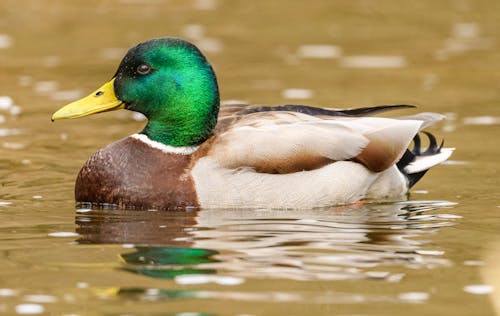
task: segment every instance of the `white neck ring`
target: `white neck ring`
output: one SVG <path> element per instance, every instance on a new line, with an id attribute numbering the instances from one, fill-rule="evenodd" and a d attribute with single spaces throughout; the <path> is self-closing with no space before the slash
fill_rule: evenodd
<path id="1" fill-rule="evenodd" d="M 144 143 L 153 148 L 158 149 L 165 153 L 172 154 L 189 155 L 194 153 L 200 147 L 198 146 L 189 146 L 177 147 L 166 145 L 162 143 L 152 140 L 146 135 L 142 134 L 134 134 L 129 137 L 131 137 L 140 141 Z"/>

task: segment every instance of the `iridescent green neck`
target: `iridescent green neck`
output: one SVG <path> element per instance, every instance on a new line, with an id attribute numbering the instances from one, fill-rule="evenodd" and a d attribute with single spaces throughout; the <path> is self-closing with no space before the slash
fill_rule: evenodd
<path id="1" fill-rule="evenodd" d="M 171 110 L 164 113 L 158 116 L 150 117 L 147 124 L 141 133 L 146 135 L 153 140 L 168 145 L 176 147 L 198 145 L 204 142 L 211 134 L 217 122 L 217 118 L 219 107 L 219 98 L 218 91 L 208 88 L 203 92 L 194 93 L 195 98 L 187 95 L 174 101 L 175 103 L 170 105 Z M 183 111 L 182 119 L 179 119 L 178 111 Z"/>

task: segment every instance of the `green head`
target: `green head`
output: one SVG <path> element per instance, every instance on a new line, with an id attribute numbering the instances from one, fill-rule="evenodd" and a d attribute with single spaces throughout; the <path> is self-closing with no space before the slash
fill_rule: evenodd
<path id="1" fill-rule="evenodd" d="M 140 44 L 130 49 L 122 61 L 116 73 L 114 87 L 117 98 L 126 104 L 124 108 L 144 114 L 148 119 L 148 123 L 142 132 L 152 139 L 173 146 L 182 146 L 199 144 L 207 139 L 216 124 L 219 107 L 219 93 L 216 79 L 213 69 L 197 47 L 183 40 L 171 38 L 162 38 L 148 41 Z"/>
<path id="2" fill-rule="evenodd" d="M 130 49 L 121 62 L 113 79 L 89 96 L 66 106 L 53 115 L 53 119 L 80 117 L 99 112 L 121 108 L 142 113 L 147 117 L 148 122 L 142 133 L 147 135 L 151 139 L 172 146 L 187 146 L 200 144 L 208 138 L 216 124 L 219 108 L 219 95 L 217 81 L 212 67 L 197 47 L 190 43 L 176 38 L 159 38 L 144 42 Z M 94 103 L 90 107 L 87 103 Z M 74 109 L 78 106 L 79 112 Z"/>

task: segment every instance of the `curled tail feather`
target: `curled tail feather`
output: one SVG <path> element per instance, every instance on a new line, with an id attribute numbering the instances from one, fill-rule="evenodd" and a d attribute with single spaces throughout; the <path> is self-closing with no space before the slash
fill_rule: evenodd
<path id="1" fill-rule="evenodd" d="M 421 138 L 417 133 L 413 139 L 414 144 L 413 149 L 407 149 L 401 159 L 397 162 L 397 166 L 400 171 L 408 179 L 408 187 L 410 188 L 416 184 L 425 174 L 430 168 L 447 160 L 451 155 L 454 149 L 455 148 L 443 148 L 444 140 L 438 146 L 435 136 L 428 132 L 424 131 L 422 132 L 429 138 L 429 145 L 425 151 L 422 151 Z"/>

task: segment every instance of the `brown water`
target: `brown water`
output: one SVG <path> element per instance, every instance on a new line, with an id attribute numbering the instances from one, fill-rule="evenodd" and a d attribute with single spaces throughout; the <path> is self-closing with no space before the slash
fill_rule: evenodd
<path id="1" fill-rule="evenodd" d="M 500 312 L 500 196 L 499 192 L 500 82 L 500 1 L 334 1 L 111 0 L 107 1 L 5 0 L 0 2 L 0 96 L 0 211 L 0 314 L 93 315 L 492 315 Z M 419 105 L 419 110 L 446 113 L 448 120 L 431 130 L 446 139 L 446 145 L 457 148 L 449 164 L 434 168 L 414 189 L 409 202 L 402 203 L 299 211 L 248 210 L 244 211 L 205 210 L 198 213 L 91 211 L 74 209 L 73 188 L 76 173 L 90 154 L 105 145 L 139 130 L 144 123 L 126 112 L 114 112 L 78 120 L 50 123 L 50 115 L 60 106 L 87 93 L 109 79 L 127 48 L 141 41 L 158 36 L 178 36 L 194 41 L 205 51 L 217 71 L 223 100 L 238 99 L 260 104 L 303 103 L 317 105 L 346 106 L 402 103 Z"/>

